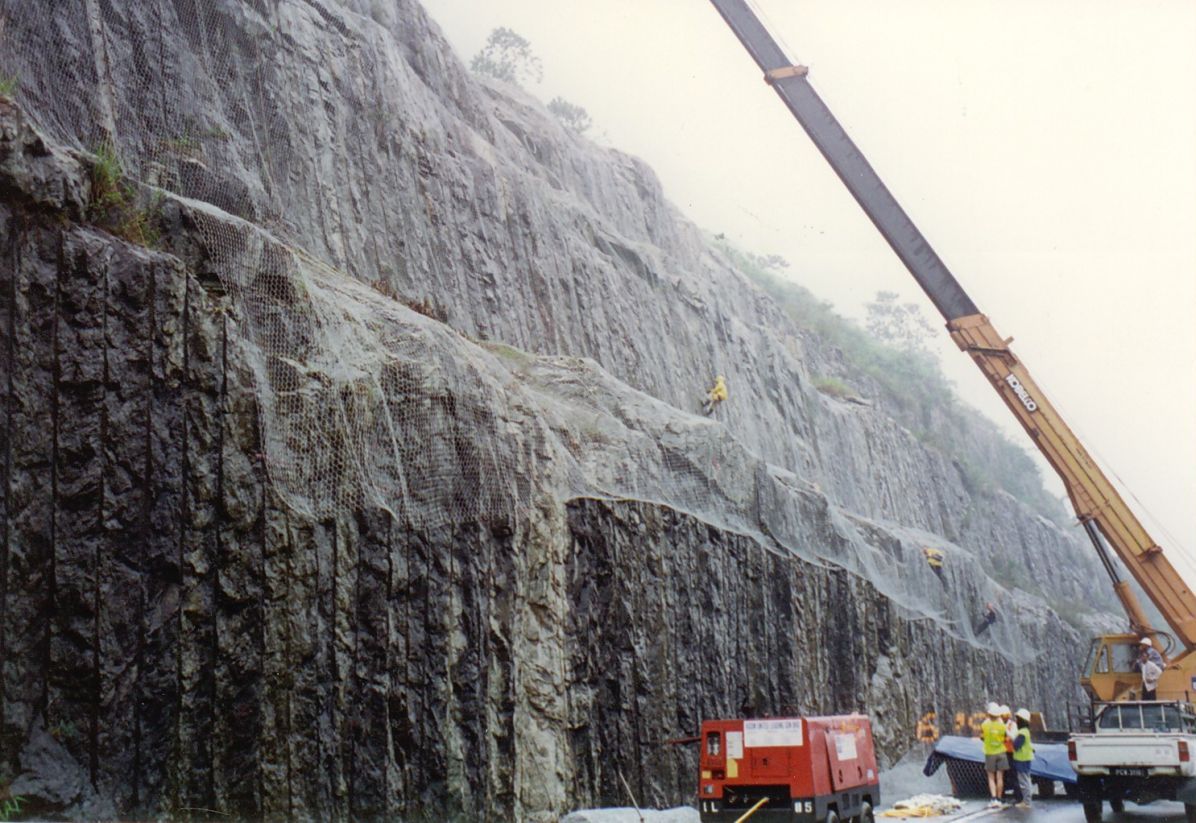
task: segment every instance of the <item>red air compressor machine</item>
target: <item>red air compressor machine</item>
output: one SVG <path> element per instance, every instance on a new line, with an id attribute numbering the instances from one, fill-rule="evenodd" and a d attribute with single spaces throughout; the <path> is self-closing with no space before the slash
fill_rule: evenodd
<path id="1" fill-rule="evenodd" d="M 698 800 L 701 822 L 734 821 L 757 806 L 750 818 L 751 823 L 770 821 L 836 823 L 849 819 L 858 823 L 873 823 L 873 810 L 880 803 L 879 780 L 869 718 L 861 714 L 839 716 L 719 720 L 703 721 L 700 738 Z"/>

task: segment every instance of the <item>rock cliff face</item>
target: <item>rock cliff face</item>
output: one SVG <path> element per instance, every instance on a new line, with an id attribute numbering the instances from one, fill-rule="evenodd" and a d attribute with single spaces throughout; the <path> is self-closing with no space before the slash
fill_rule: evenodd
<path id="1" fill-rule="evenodd" d="M 969 711 L 991 694 L 1064 718 L 1084 641 L 1037 597 L 1001 590 L 973 561 L 1008 554 L 1038 577 L 1049 600 L 1091 598 L 1098 567 L 1070 535 L 999 490 L 968 490 L 954 456 L 917 439 L 882 402 L 866 407 L 822 395 L 812 376 L 851 370 L 838 353 L 792 321 L 669 206 L 649 168 L 563 131 L 533 100 L 470 79 L 416 3 L 87 2 L 79 19 L 7 0 L 3 71 L 20 77 L 19 104 L 0 100 L 0 379 L 5 399 L 0 595 L 0 784 L 37 808 L 80 815 L 209 809 L 255 815 L 549 820 L 569 807 L 623 801 L 620 771 L 643 801 L 681 803 L 693 789 L 693 755 L 660 744 L 748 701 L 764 712 L 874 710 L 883 751 L 900 753 L 924 711 Z M 96 219 L 99 179 L 84 151 L 113 141 L 132 176 L 152 186 L 153 249 L 126 242 Z M 701 386 L 724 370 L 734 386 L 717 423 L 693 416 Z M 945 589 L 920 560 L 927 541 L 951 556 Z M 971 620 L 985 600 L 999 599 L 1004 619 L 977 638 Z M 336 420 L 296 426 L 316 409 Z"/>
<path id="2" fill-rule="evenodd" d="M 1065 716 L 1067 688 L 1060 688 L 1059 664 L 1075 665 L 1074 651 L 1060 659 L 1044 654 L 1021 666 L 1001 665 L 987 652 L 947 636 L 932 622 L 911 619 L 865 581 L 832 567 L 818 567 L 762 551 L 754 542 L 716 531 L 667 509 L 579 500 L 568 508 L 572 545 L 568 560 L 572 686 L 568 691 L 575 790 L 578 796 L 602 795 L 617 769 L 638 782 L 637 794 L 662 804 L 691 790 L 697 759 L 671 753 L 659 742 L 676 736 L 675 728 L 696 728 L 701 718 L 736 712 L 735 697 L 768 712 L 848 712 L 869 707 L 878 744 L 890 754 L 910 745 L 910 726 L 928 710 L 968 712 L 978 694 L 1017 695 L 1017 702 L 1047 700 L 1051 716 Z M 1028 641 L 1039 649 L 1067 650 L 1071 633 L 1050 613 L 1041 609 Z M 626 626 L 613 643 L 604 626 Z M 645 771 L 638 764 L 655 761 L 659 766 Z M 659 706 L 675 707 L 661 716 Z"/>

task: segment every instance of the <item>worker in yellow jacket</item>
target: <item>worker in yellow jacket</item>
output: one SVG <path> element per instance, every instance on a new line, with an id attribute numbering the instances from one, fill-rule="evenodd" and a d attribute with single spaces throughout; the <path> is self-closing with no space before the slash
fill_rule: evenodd
<path id="1" fill-rule="evenodd" d="M 1034 755 L 1034 751 L 1029 729 L 1031 717 L 1029 710 L 1022 708 L 1015 714 L 1017 730 L 1014 740 L 1012 757 L 1014 770 L 1021 796 L 1020 802 L 1016 805 L 1020 808 L 1027 809 L 1031 807 L 1032 786 L 1031 775 L 1031 765 Z"/>
<path id="2" fill-rule="evenodd" d="M 930 547 L 923 547 L 922 552 L 929 566 L 939 579 L 942 584 L 946 587 L 946 581 L 944 577 L 944 554 L 942 550 Z"/>
<path id="3" fill-rule="evenodd" d="M 986 772 L 990 794 L 990 807 L 1000 807 L 1004 789 L 1004 773 L 1009 768 L 1005 745 L 1007 731 L 1005 723 L 1000 719 L 1000 705 L 990 702 L 987 707 L 987 719 L 981 724 L 981 735 Z"/>
<path id="4" fill-rule="evenodd" d="M 715 407 L 720 403 L 726 400 L 728 395 L 724 377 L 721 375 L 717 375 L 714 386 L 709 391 L 703 409 L 704 413 L 708 416 L 713 413 Z"/>

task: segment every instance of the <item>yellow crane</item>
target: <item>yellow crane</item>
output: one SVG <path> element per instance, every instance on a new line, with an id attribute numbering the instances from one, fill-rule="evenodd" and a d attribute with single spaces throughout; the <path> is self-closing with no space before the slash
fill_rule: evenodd
<path id="1" fill-rule="evenodd" d="M 1095 638 L 1081 682 L 1093 699 L 1107 701 L 1128 696 L 1141 686 L 1141 677 L 1134 666 L 1141 638 L 1167 639 L 1176 652 L 1166 664 L 1157 691 L 1159 699 L 1188 699 L 1196 693 L 1196 597 L 1052 404 L 987 316 L 980 312 L 809 83 L 807 67 L 793 64 L 744 0 L 711 0 L 787 107 L 945 319 L 948 331 L 959 348 L 971 357 L 1062 480 L 1076 514 L 1099 555 L 1128 618 L 1128 632 Z M 1152 626 L 1127 579 L 1123 579 L 1109 552 L 1110 548 L 1160 612 L 1173 633 L 1168 635 Z"/>

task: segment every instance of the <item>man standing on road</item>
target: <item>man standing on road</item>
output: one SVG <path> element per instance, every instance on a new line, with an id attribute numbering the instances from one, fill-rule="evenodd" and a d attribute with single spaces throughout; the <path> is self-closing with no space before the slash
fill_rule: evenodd
<path id="1" fill-rule="evenodd" d="M 1009 769 L 1005 746 L 1007 732 L 1005 724 L 1000 718 L 1000 706 L 994 702 L 990 702 L 987 707 L 987 719 L 981 724 L 981 734 L 986 772 L 990 793 L 990 807 L 998 807 L 1002 805 L 1001 798 L 1004 792 L 1004 772 Z"/>
<path id="2" fill-rule="evenodd" d="M 1014 752 L 1014 741 L 1018 728 L 1013 719 L 1012 711 L 1008 705 L 1000 705 L 1000 719 L 1004 723 L 1006 728 L 1005 749 L 1007 758 L 1011 760 Z M 1015 781 L 1011 787 L 1013 791 L 1015 803 L 1022 800 L 1021 792 L 1019 783 Z M 1013 763 L 1009 764 L 1013 769 Z"/>
<path id="3" fill-rule="evenodd" d="M 1017 805 L 1023 809 L 1031 809 L 1031 799 L 1033 790 L 1031 782 L 1031 764 L 1034 754 L 1029 727 L 1031 714 L 1027 709 L 1023 708 L 1016 713 L 1016 723 L 1017 731 L 1014 738 L 1012 759 L 1021 798 Z"/>

